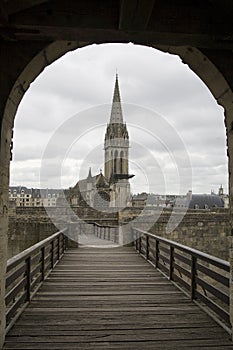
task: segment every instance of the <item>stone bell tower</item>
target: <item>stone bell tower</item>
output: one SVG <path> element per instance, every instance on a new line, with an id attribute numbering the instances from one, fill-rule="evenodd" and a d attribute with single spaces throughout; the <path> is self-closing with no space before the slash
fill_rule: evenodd
<path id="1" fill-rule="evenodd" d="M 118 75 L 117 74 L 115 84 L 110 120 L 106 130 L 104 147 L 105 153 L 105 176 L 109 182 L 111 187 L 111 198 L 110 200 L 111 206 L 118 207 L 125 207 L 130 197 L 130 185 L 128 179 L 134 176 L 128 174 L 129 139 L 126 123 L 123 122 L 123 118 L 120 95 L 118 79 Z"/>

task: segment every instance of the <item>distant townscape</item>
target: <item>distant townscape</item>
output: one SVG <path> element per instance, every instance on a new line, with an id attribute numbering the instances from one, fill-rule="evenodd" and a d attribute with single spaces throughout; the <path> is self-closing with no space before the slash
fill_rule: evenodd
<path id="1" fill-rule="evenodd" d="M 174 207 L 178 208 L 199 209 L 227 208 L 229 208 L 229 197 L 226 193 L 225 195 L 222 185 L 221 185 L 216 195 L 212 190 L 210 194 L 193 194 L 191 190 L 185 195 L 170 195 L 148 194 L 144 192 L 136 195 L 133 195 L 131 205 L 134 207 L 155 206 L 156 207 Z"/>
<path id="2" fill-rule="evenodd" d="M 78 181 L 75 186 L 66 190 L 56 189 L 29 189 L 23 186 L 9 187 L 9 200 L 18 207 L 49 207 L 61 206 L 65 199 L 71 206 L 90 207 L 100 210 L 111 208 L 140 207 L 150 206 L 153 207 L 169 207 L 196 209 L 229 208 L 229 200 L 228 195 L 224 193 L 222 185 L 220 187 L 216 195 L 212 190 L 210 194 L 193 194 L 191 190 L 185 195 L 182 196 L 174 195 L 149 194 L 144 192 L 132 195 L 129 180 L 135 175 L 129 174 L 129 136 L 126 123 L 124 122 L 122 110 L 118 75 L 116 75 L 110 118 L 106 128 L 104 140 L 104 175 L 101 171 L 96 175 L 92 175 L 91 168 L 87 169 L 87 177 Z"/>
<path id="3" fill-rule="evenodd" d="M 175 207 L 179 208 L 186 207 L 190 209 L 202 209 L 225 208 L 229 208 L 229 198 L 228 194 L 225 194 L 221 185 L 216 195 L 212 190 L 210 194 L 192 194 L 191 190 L 185 196 L 177 195 L 172 195 L 150 194 L 143 192 L 139 194 L 131 195 L 130 199 L 127 204 L 128 207 L 136 207 L 140 208 L 146 206 L 170 208 Z M 17 207 L 47 207 L 54 206 L 52 207 L 60 206 L 64 198 L 64 190 L 60 189 L 42 189 L 28 188 L 24 186 L 9 186 L 9 201 Z M 88 206 L 88 203 L 83 200 L 80 206 Z"/>

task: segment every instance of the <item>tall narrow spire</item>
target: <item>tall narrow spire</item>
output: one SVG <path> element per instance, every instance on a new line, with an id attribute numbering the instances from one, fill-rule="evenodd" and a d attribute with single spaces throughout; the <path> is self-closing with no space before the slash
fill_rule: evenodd
<path id="1" fill-rule="evenodd" d="M 118 123 L 123 124 L 123 118 L 121 104 L 119 87 L 118 78 L 118 74 L 116 74 L 115 86 L 114 90 L 112 106 L 111 114 L 110 119 L 110 124 Z"/>
<path id="2" fill-rule="evenodd" d="M 87 180 L 92 180 L 91 166 L 89 169 L 88 177 L 87 175 Z"/>

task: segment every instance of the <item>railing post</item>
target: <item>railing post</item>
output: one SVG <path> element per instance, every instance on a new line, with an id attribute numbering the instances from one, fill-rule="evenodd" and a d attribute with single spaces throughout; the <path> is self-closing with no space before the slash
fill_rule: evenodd
<path id="1" fill-rule="evenodd" d="M 142 245 L 141 239 L 142 237 L 139 233 L 139 253 L 141 253 Z"/>
<path id="2" fill-rule="evenodd" d="M 138 243 L 137 232 L 136 231 L 132 229 L 133 231 L 133 237 L 135 244 L 135 249 L 137 252 L 138 248 Z"/>
<path id="3" fill-rule="evenodd" d="M 26 300 L 30 302 L 31 298 L 31 256 L 30 256 L 26 259 L 25 263 L 26 261 L 26 277 L 27 281 L 26 286 Z"/>
<path id="4" fill-rule="evenodd" d="M 169 269 L 169 279 L 172 280 L 173 280 L 174 264 L 174 247 L 172 246 L 170 246 L 170 257 L 169 262 L 170 262 L 169 266 L 170 264 Z"/>
<path id="5" fill-rule="evenodd" d="M 64 252 L 66 247 L 64 246 L 66 245 L 65 240 L 65 235 L 66 234 L 62 233 L 62 255 Z"/>
<path id="6" fill-rule="evenodd" d="M 191 256 L 191 300 L 195 299 L 196 283 L 196 264 L 197 258 L 195 256 Z"/>
<path id="7" fill-rule="evenodd" d="M 51 269 L 55 268 L 54 267 L 54 241 L 51 241 Z"/>
<path id="8" fill-rule="evenodd" d="M 45 277 L 45 247 L 42 247 L 41 250 L 41 281 L 44 281 Z"/>
<path id="9" fill-rule="evenodd" d="M 155 243 L 155 267 L 158 268 L 159 258 L 159 242 L 156 238 Z"/>
<path id="10" fill-rule="evenodd" d="M 58 248 L 57 255 L 57 261 L 61 260 L 60 259 L 60 234 L 57 239 L 57 250 Z"/>
<path id="11" fill-rule="evenodd" d="M 65 234 L 65 251 L 68 247 L 68 238 Z"/>
<path id="12" fill-rule="evenodd" d="M 149 237 L 150 236 L 146 235 L 146 259 L 149 260 Z"/>

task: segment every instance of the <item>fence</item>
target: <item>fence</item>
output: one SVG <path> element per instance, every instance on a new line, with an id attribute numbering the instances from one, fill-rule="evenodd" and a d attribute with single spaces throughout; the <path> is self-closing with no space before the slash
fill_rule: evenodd
<path id="1" fill-rule="evenodd" d="M 176 282 L 189 293 L 191 300 L 196 300 L 202 302 L 206 307 L 210 309 L 226 324 L 228 329 L 231 328 L 229 313 L 229 289 L 230 265 L 228 262 L 175 242 L 163 238 L 138 229 L 133 229 L 136 250 L 141 254 L 156 267 L 160 269 L 169 279 Z"/>
<path id="2" fill-rule="evenodd" d="M 67 229 L 56 233 L 51 236 L 20 253 L 8 260 L 7 264 L 6 279 L 6 294 L 5 298 L 6 308 L 6 331 L 7 333 L 19 316 L 28 304 L 50 271 L 51 271 L 62 256 L 67 246 L 68 239 L 65 235 Z"/>
<path id="3" fill-rule="evenodd" d="M 102 225 L 96 224 L 98 223 L 93 223 L 94 229 L 94 233 L 98 238 L 103 239 L 117 243 L 119 242 L 119 231 L 118 226 Z"/>

